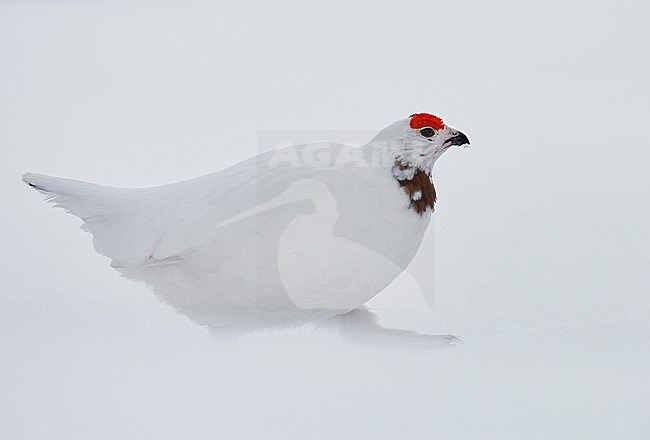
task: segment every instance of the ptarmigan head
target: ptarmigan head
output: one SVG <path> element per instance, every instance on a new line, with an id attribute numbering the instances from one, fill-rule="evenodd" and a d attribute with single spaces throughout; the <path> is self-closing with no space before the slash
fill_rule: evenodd
<path id="1" fill-rule="evenodd" d="M 441 118 L 432 114 L 424 113 L 416 113 L 405 119 L 400 120 L 383 129 L 370 143 L 388 151 L 401 165 L 430 174 L 437 159 L 452 146 L 466 146 L 470 144 L 468 137 L 460 131 L 445 124 Z"/>
<path id="2" fill-rule="evenodd" d="M 433 211 L 437 197 L 436 191 L 431 178 L 431 173 L 434 165 L 438 158 L 452 146 L 467 146 L 470 142 L 465 134 L 445 124 L 442 119 L 437 116 L 426 113 L 412 114 L 409 118 L 395 122 L 380 132 L 368 145 L 373 152 L 379 152 L 382 157 L 382 163 L 391 168 L 394 176 L 402 189 L 410 199 L 410 207 L 421 216 L 429 211 Z"/>

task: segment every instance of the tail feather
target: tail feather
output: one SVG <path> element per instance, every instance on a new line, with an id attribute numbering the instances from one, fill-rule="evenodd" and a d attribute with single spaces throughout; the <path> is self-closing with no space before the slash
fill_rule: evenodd
<path id="1" fill-rule="evenodd" d="M 23 181 L 33 188 L 46 196 L 46 200 L 80 218 L 84 221 L 82 228 L 92 233 L 94 237 L 93 241 L 96 251 L 113 259 L 117 265 L 124 267 L 141 264 L 148 259 L 155 244 L 157 233 L 152 227 L 149 216 L 142 214 L 146 207 L 147 190 L 129 189 L 108 187 L 75 180 L 30 173 L 23 175 Z"/>
<path id="2" fill-rule="evenodd" d="M 123 210 L 129 198 L 121 197 L 123 189 L 106 187 L 75 180 L 31 173 L 23 174 L 23 181 L 33 188 L 46 196 L 46 200 L 85 220 L 92 216 L 112 214 Z"/>

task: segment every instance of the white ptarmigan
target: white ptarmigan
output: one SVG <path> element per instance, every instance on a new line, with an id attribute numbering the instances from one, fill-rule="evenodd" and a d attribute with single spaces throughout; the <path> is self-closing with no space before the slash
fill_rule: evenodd
<path id="1" fill-rule="evenodd" d="M 304 322 L 324 323 L 334 318 L 349 322 L 350 312 L 367 313 L 360 307 L 388 286 L 406 267 L 416 254 L 428 226 L 437 196 L 430 176 L 435 162 L 450 146 L 470 144 L 467 137 L 432 114 L 418 113 L 389 125 L 365 146 L 354 148 L 338 144 L 311 144 L 289 147 L 259 155 L 212 174 L 164 186 L 138 189 L 116 188 L 36 174 L 25 174 L 22 179 L 52 202 L 83 220 L 82 228 L 92 233 L 95 250 L 111 259 L 113 267 L 129 279 L 144 281 L 161 299 L 197 323 L 215 331 L 297 325 Z"/>

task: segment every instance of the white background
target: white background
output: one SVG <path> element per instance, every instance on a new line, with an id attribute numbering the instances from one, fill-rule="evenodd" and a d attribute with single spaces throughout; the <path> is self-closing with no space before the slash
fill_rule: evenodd
<path id="1" fill-rule="evenodd" d="M 0 1 L 0 421 L 1 439 L 270 438 L 423 438 L 476 439 L 647 438 L 649 429 L 649 265 L 650 177 L 648 1 L 631 1 L 236 2 L 135 2 L 101 1 Z M 76 229 L 80 220 L 49 207 L 19 180 L 23 171 L 39 172 L 118 186 L 150 186 L 210 173 L 258 153 L 257 130 L 376 130 L 419 110 L 436 113 L 471 137 L 471 149 L 449 151 L 434 170 L 439 197 L 433 228 L 413 266 L 435 270 L 435 311 L 407 311 L 412 280 L 400 281 L 377 299 L 384 325 L 463 336 L 466 346 L 440 352 L 384 352 L 341 344 L 335 335 L 309 330 L 248 336 L 233 346 L 224 346 L 156 300 L 146 288 L 119 278 L 105 258 L 93 253 L 90 236 Z"/>

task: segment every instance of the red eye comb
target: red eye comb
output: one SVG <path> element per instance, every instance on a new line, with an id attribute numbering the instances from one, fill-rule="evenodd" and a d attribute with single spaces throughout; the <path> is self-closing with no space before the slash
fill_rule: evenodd
<path id="1" fill-rule="evenodd" d="M 418 129 L 425 127 L 430 127 L 436 130 L 444 129 L 445 125 L 441 118 L 437 116 L 431 114 L 425 113 L 417 113 L 411 115 L 410 126 L 411 128 Z"/>

